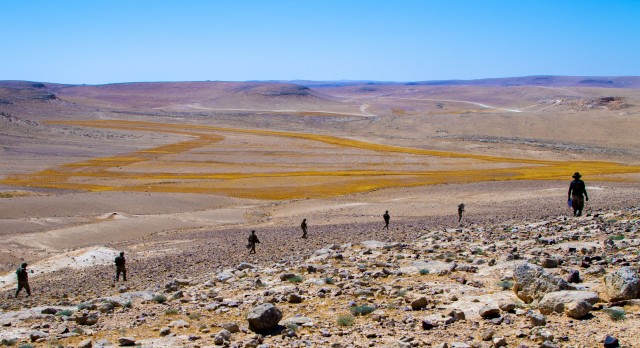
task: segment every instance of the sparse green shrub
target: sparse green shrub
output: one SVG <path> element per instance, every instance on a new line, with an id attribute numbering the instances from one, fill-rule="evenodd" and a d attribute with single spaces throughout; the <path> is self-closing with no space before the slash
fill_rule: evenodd
<path id="1" fill-rule="evenodd" d="M 159 294 L 161 295 L 156 295 L 153 297 L 153 301 L 160 304 L 165 303 L 167 301 L 167 297 L 163 295 Z"/>
<path id="2" fill-rule="evenodd" d="M 303 279 L 301 276 L 297 275 L 296 276 L 289 278 L 288 281 L 292 283 L 300 283 L 304 280 Z"/>
<path id="3" fill-rule="evenodd" d="M 407 290 L 405 289 L 401 289 L 397 291 L 396 294 L 398 297 L 402 297 L 406 296 L 407 292 Z"/>
<path id="4" fill-rule="evenodd" d="M 620 307 L 613 307 L 609 308 L 603 309 L 603 313 L 604 311 L 612 320 L 616 321 L 625 320 L 626 318 L 626 313 L 624 309 Z"/>
<path id="5" fill-rule="evenodd" d="M 15 338 L 11 338 L 9 339 L 2 339 L 0 342 L 1 345 L 6 346 L 13 346 L 17 343 L 17 339 Z"/>
<path id="6" fill-rule="evenodd" d="M 63 310 L 56 312 L 55 316 L 70 316 L 74 313 L 72 312 L 74 311 L 66 309 L 68 310 Z"/>
<path id="7" fill-rule="evenodd" d="M 398 260 L 403 259 L 406 257 L 403 255 L 402 255 L 398 254 L 400 255 L 396 255 L 396 259 L 400 259 Z"/>
<path id="8" fill-rule="evenodd" d="M 197 313 L 190 313 L 188 316 L 189 319 L 197 321 L 198 320 L 200 320 L 201 316 L 201 314 Z"/>
<path id="9" fill-rule="evenodd" d="M 371 306 L 363 305 L 361 306 L 357 306 L 351 307 L 351 313 L 354 315 L 365 315 L 370 313 L 374 311 L 375 309 L 375 307 Z"/>
<path id="10" fill-rule="evenodd" d="M 132 301 L 126 301 L 128 302 L 124 303 L 123 307 L 126 308 L 132 308 Z"/>
<path id="11" fill-rule="evenodd" d="M 614 235 L 610 237 L 611 240 L 615 240 L 617 241 L 625 239 L 625 236 L 623 235 Z"/>
<path id="12" fill-rule="evenodd" d="M 337 324 L 340 326 L 351 326 L 355 323 L 355 319 L 353 315 L 349 314 L 344 314 L 337 317 Z"/>
<path id="13" fill-rule="evenodd" d="M 80 327 L 77 327 L 73 329 L 72 332 L 80 335 L 84 334 L 84 330 Z"/>
<path id="14" fill-rule="evenodd" d="M 300 328 L 299 327 L 297 324 L 293 323 L 289 323 L 286 327 L 290 330 L 295 332 L 296 331 Z"/>
<path id="15" fill-rule="evenodd" d="M 477 255 L 484 255 L 484 253 L 485 253 L 483 249 L 479 247 L 476 247 L 472 252 L 472 254 Z"/>
<path id="16" fill-rule="evenodd" d="M 420 269 L 419 274 L 421 275 L 425 275 L 429 274 L 429 269 Z"/>
<path id="17" fill-rule="evenodd" d="M 497 281 L 496 285 L 503 290 L 509 290 L 513 288 L 513 282 L 508 280 L 502 280 L 498 282 Z"/>
<path id="18" fill-rule="evenodd" d="M 30 344 L 22 344 L 17 347 L 19 348 L 34 348 L 34 346 Z"/>
<path id="19" fill-rule="evenodd" d="M 335 283 L 335 280 L 331 277 L 326 277 L 324 280 L 325 283 L 331 285 Z"/>
<path id="20" fill-rule="evenodd" d="M 176 315 L 180 312 L 176 309 L 174 308 L 170 308 L 166 310 L 165 310 L 164 314 L 167 315 Z"/>

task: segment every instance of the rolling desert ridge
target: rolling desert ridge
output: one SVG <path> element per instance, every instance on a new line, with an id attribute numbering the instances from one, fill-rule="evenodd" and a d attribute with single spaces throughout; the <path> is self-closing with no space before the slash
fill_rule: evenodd
<path id="1" fill-rule="evenodd" d="M 640 278 L 637 273 L 640 256 L 640 136 L 640 77 L 533 76 L 497 79 L 430 81 L 404 83 L 368 81 L 143 82 L 95 85 L 0 80 L 0 344 L 73 347 L 133 345 L 153 347 L 597 347 L 640 346 Z M 582 173 L 589 195 L 583 216 L 574 218 L 566 203 L 567 191 L 573 172 Z M 17 266 L 29 263 L 32 296 L 14 298 Z M 247 322 L 246 315 L 269 302 L 281 311 L 282 321 Z M 114 257 L 123 250 L 127 259 L 128 282 L 114 283 Z M 251 229 L 261 238 L 254 255 L 248 255 L 246 241 Z M 307 218 L 310 238 L 301 240 L 300 221 Z M 383 229 L 382 215 L 387 209 L 392 217 L 389 230 Z M 456 206 L 464 202 L 466 210 L 459 224 Z"/>

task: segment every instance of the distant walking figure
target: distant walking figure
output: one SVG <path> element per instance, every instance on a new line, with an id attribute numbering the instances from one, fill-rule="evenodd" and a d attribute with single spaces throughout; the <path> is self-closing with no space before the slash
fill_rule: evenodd
<path id="1" fill-rule="evenodd" d="M 390 216 L 387 210 L 383 216 L 385 224 L 386 225 L 382 228 L 384 229 L 388 229 L 389 226 Z"/>
<path id="2" fill-rule="evenodd" d="M 17 279 L 18 283 L 16 292 L 15 293 L 15 297 L 16 299 L 18 295 L 22 288 L 26 289 L 27 295 L 27 296 L 31 296 L 30 287 L 28 282 L 28 278 L 27 263 L 22 263 L 20 269 L 19 267 L 16 271 Z"/>
<path id="3" fill-rule="evenodd" d="M 255 247 L 257 243 L 261 243 L 260 242 L 258 238 L 255 234 L 255 230 L 252 230 L 251 233 L 248 238 L 248 243 L 247 248 L 250 249 L 249 254 L 255 254 L 256 252 Z"/>
<path id="4" fill-rule="evenodd" d="M 582 211 L 584 208 L 584 202 L 589 200 L 585 184 L 581 179 L 580 181 L 581 175 L 579 172 L 575 172 L 572 177 L 574 180 L 570 184 L 568 192 L 568 199 L 571 200 L 571 205 L 574 211 L 574 216 L 578 217 L 582 215 Z"/>
<path id="5" fill-rule="evenodd" d="M 462 203 L 458 205 L 458 212 L 459 220 L 458 220 L 460 223 L 464 210 L 465 212 L 465 205 L 466 204 Z"/>
<path id="6" fill-rule="evenodd" d="M 304 218 L 300 226 L 303 233 L 302 238 L 305 239 L 307 238 L 307 225 L 306 220 L 308 219 Z"/>
<path id="7" fill-rule="evenodd" d="M 122 273 L 122 275 L 123 281 L 127 281 L 126 276 L 126 261 L 124 256 L 124 252 L 120 252 L 119 256 L 116 257 L 114 261 L 116 267 L 116 271 L 115 282 L 119 281 L 120 274 Z"/>

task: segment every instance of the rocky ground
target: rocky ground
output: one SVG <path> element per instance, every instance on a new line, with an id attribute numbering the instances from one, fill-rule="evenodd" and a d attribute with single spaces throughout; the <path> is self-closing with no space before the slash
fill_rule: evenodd
<path id="1" fill-rule="evenodd" d="M 640 346 L 640 278 L 637 273 L 640 245 L 640 206 L 623 209 L 595 211 L 581 218 L 554 216 L 532 221 L 506 219 L 490 222 L 469 223 L 446 229 L 436 222 L 427 225 L 412 221 L 392 221 L 391 231 L 382 233 L 378 224 L 332 226 L 345 238 L 332 245 L 329 237 L 310 232 L 310 245 L 323 245 L 311 253 L 297 251 L 292 247 L 281 247 L 278 254 L 273 247 L 258 245 L 258 255 L 231 257 L 217 268 L 205 256 L 231 246 L 207 244 L 207 232 L 191 232 L 188 241 L 194 245 L 180 253 L 154 256 L 151 248 L 130 251 L 129 282 L 108 283 L 112 269 L 103 265 L 70 272 L 53 272 L 50 277 L 33 279 L 34 297 L 13 299 L 11 290 L 1 293 L 0 344 L 46 347 L 101 347 L 127 345 L 149 347 L 431 347 L 616 347 Z M 182 243 L 171 236 L 155 235 L 147 241 L 169 249 L 172 243 Z M 349 243 L 349 230 L 372 233 L 355 232 Z"/>

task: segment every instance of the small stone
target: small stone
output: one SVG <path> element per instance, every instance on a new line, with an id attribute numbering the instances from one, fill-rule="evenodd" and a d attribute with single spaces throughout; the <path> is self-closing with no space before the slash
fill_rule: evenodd
<path id="1" fill-rule="evenodd" d="M 223 345 L 225 341 L 229 341 L 231 337 L 231 332 L 228 331 L 228 330 L 222 329 L 214 338 L 214 343 L 217 345 Z"/>
<path id="2" fill-rule="evenodd" d="M 120 346 L 135 346 L 136 344 L 136 342 L 134 338 L 130 337 L 119 337 L 118 340 Z"/>
<path id="3" fill-rule="evenodd" d="M 493 338 L 493 343 L 494 347 L 503 347 L 507 346 L 507 342 L 505 337 L 495 337 L 497 338 Z"/>
<path id="4" fill-rule="evenodd" d="M 570 283 L 580 283 L 580 278 L 579 271 L 577 270 L 571 270 L 568 275 L 567 278 L 567 282 Z"/>
<path id="5" fill-rule="evenodd" d="M 557 346 L 550 341 L 549 340 L 545 340 L 539 347 L 540 348 L 557 348 Z"/>
<path id="6" fill-rule="evenodd" d="M 249 263 L 243 262 L 242 262 L 238 265 L 237 270 L 255 269 L 257 267 L 254 265 Z"/>
<path id="7" fill-rule="evenodd" d="M 296 277 L 296 275 L 292 273 L 285 273 L 280 276 L 280 280 L 282 281 L 286 281 L 288 280 Z"/>
<path id="8" fill-rule="evenodd" d="M 487 319 L 496 318 L 500 316 L 500 310 L 498 307 L 494 306 L 485 306 L 480 309 L 479 314 L 481 317 Z"/>
<path id="9" fill-rule="evenodd" d="M 29 336 L 31 341 L 31 342 L 35 342 L 40 339 L 46 338 L 48 334 L 42 331 L 32 331 Z"/>
<path id="10" fill-rule="evenodd" d="M 593 307 L 589 302 L 585 301 L 574 302 L 570 303 L 565 306 L 565 315 L 571 318 L 578 319 L 582 318 L 589 314 Z"/>
<path id="11" fill-rule="evenodd" d="M 232 323 L 232 322 L 230 323 L 224 323 L 220 325 L 222 328 L 230 332 L 231 333 L 236 333 L 240 331 L 239 326 L 237 323 Z"/>
<path id="12" fill-rule="evenodd" d="M 183 328 L 188 328 L 190 325 L 187 321 L 183 320 L 178 320 L 170 322 L 168 326 L 170 327 Z"/>
<path id="13" fill-rule="evenodd" d="M 53 308 L 46 308 L 41 311 L 41 314 L 50 314 L 55 315 L 58 311 L 57 309 Z"/>
<path id="14" fill-rule="evenodd" d="M 452 309 L 448 314 L 448 316 L 453 318 L 456 320 L 465 320 L 466 318 L 466 317 L 463 310 L 457 309 Z"/>
<path id="15" fill-rule="evenodd" d="M 303 297 L 295 293 L 291 293 L 288 298 L 288 302 L 291 303 L 297 304 L 298 303 L 302 303 L 303 301 Z"/>
<path id="16" fill-rule="evenodd" d="M 614 348 L 619 347 L 619 343 L 617 338 L 613 337 L 614 336 L 607 335 L 605 338 L 604 343 L 604 347 L 607 348 Z"/>
<path id="17" fill-rule="evenodd" d="M 483 331 L 481 337 L 483 341 L 488 341 L 492 340 L 495 333 L 495 331 L 491 329 L 486 329 L 488 330 Z"/>
<path id="18" fill-rule="evenodd" d="M 512 302 L 504 302 L 499 304 L 499 309 L 504 312 L 510 312 L 516 309 L 516 304 Z"/>
<path id="19" fill-rule="evenodd" d="M 83 313 L 81 314 L 76 316 L 74 319 L 75 322 L 80 325 L 85 325 L 89 326 L 93 325 L 97 323 L 99 318 L 97 313 Z"/>
<path id="20" fill-rule="evenodd" d="M 417 310 L 424 309 L 428 304 L 428 299 L 425 297 L 421 297 L 417 299 L 416 299 L 411 302 L 411 306 L 412 310 Z"/>
<path id="21" fill-rule="evenodd" d="M 162 336 L 166 336 L 170 334 L 171 332 L 169 327 L 162 327 L 160 330 L 160 335 Z"/>
<path id="22" fill-rule="evenodd" d="M 434 328 L 435 327 L 431 321 L 427 320 L 423 320 L 421 324 L 422 324 L 422 328 L 425 330 L 430 330 Z"/>
<path id="23" fill-rule="evenodd" d="M 558 260 L 555 258 L 551 258 L 547 257 L 549 258 L 544 258 L 541 263 L 541 266 L 544 268 L 557 268 L 558 266 Z"/>
<path id="24" fill-rule="evenodd" d="M 530 311 L 527 315 L 530 321 L 533 326 L 545 326 L 546 324 L 546 318 L 543 314 L 531 312 Z"/>

